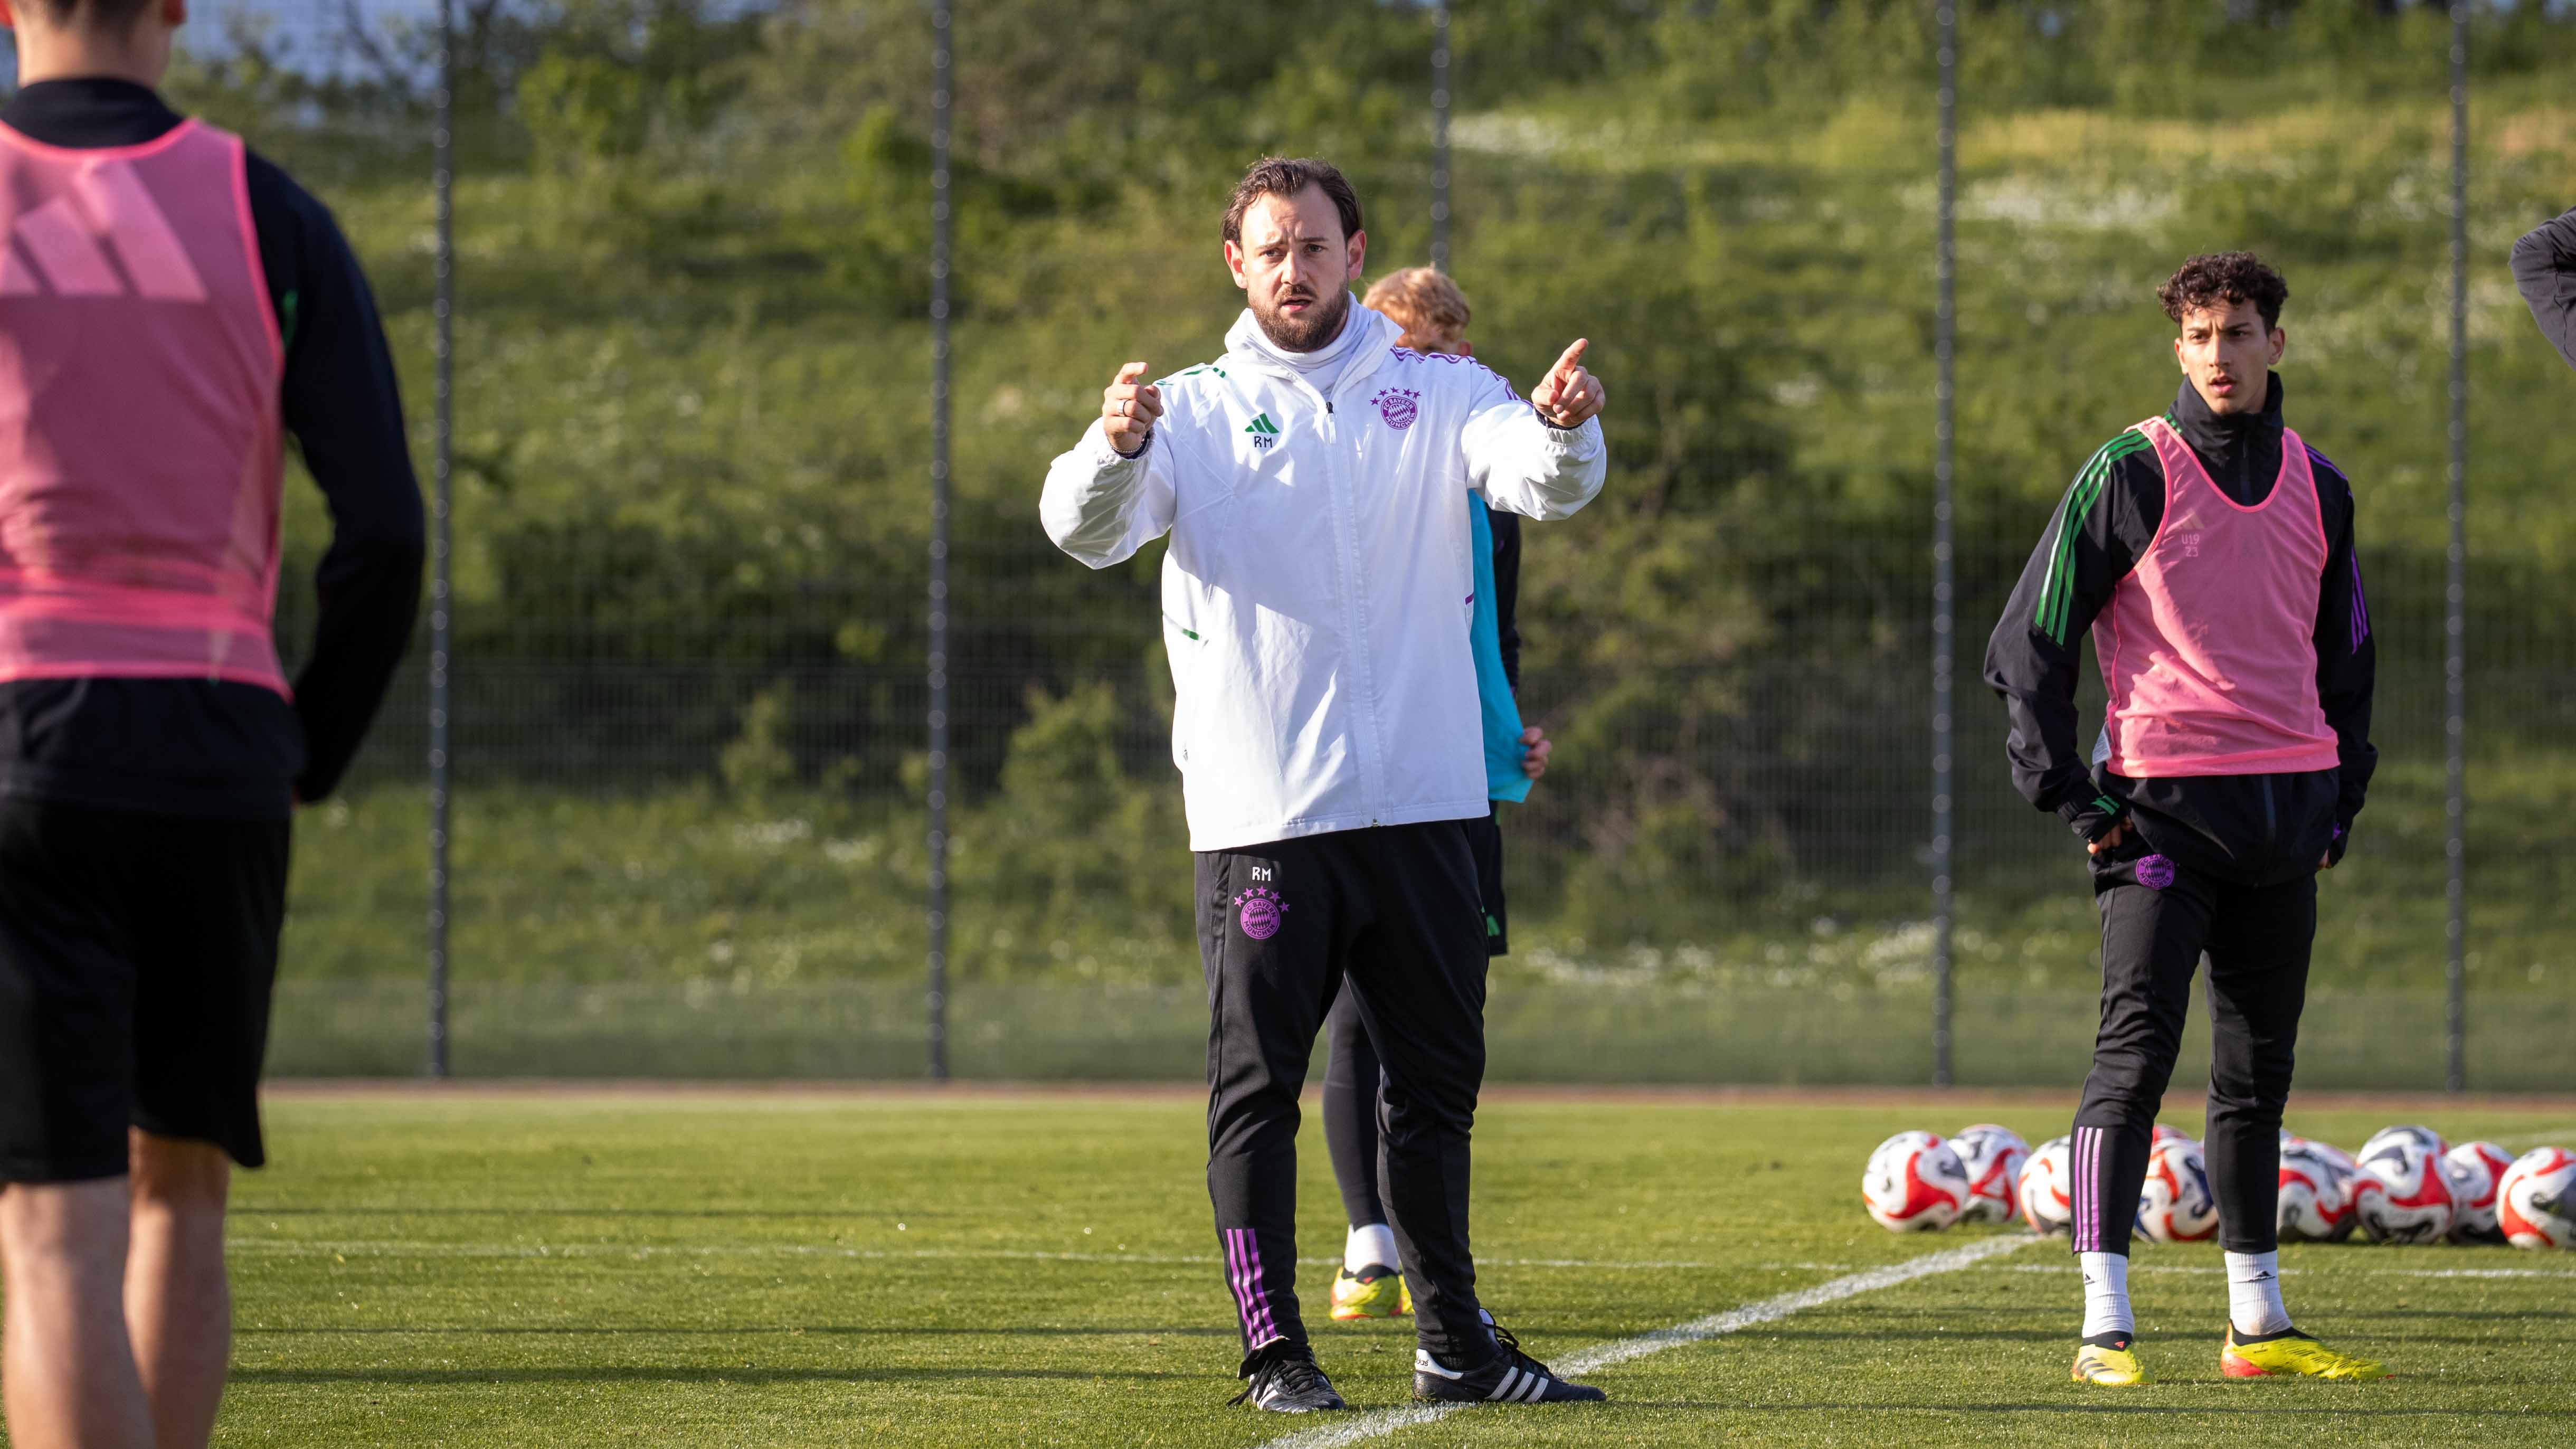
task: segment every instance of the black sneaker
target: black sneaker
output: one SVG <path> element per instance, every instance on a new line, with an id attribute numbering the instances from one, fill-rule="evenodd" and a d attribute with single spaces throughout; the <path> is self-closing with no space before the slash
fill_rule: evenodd
<path id="1" fill-rule="evenodd" d="M 1229 1404 L 1249 1404 L 1264 1411 L 1294 1413 L 1349 1409 L 1347 1402 L 1339 1395 L 1305 1347 L 1281 1345 L 1264 1351 L 1253 1369 L 1248 1385 Z"/>
<path id="2" fill-rule="evenodd" d="M 1501 1352 L 1493 1361 L 1473 1370 L 1456 1370 L 1443 1366 L 1428 1351 L 1417 1349 L 1413 1393 L 1417 1399 L 1433 1401 L 1545 1403 L 1596 1402 L 1607 1400 L 1604 1390 L 1559 1379 L 1544 1365 L 1520 1350 L 1513 1335 L 1492 1321 L 1489 1313 L 1485 1319 Z"/>

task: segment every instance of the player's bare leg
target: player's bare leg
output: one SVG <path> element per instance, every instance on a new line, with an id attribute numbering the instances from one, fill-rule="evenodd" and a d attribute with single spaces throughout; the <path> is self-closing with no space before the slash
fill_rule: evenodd
<path id="1" fill-rule="evenodd" d="M 152 1136 L 138 1130 L 131 1133 L 131 1233 L 124 1301 L 133 1352 L 155 1423 L 158 1449 L 202 1449 L 208 1442 L 225 1385 L 231 1336 L 231 1308 L 224 1256 L 224 1223 L 230 1167 L 222 1149 L 212 1144 Z"/>
<path id="2" fill-rule="evenodd" d="M 0 1277 L 6 1277 L 6 1325 L 0 1331 L 8 1427 L 15 1449 L 153 1449 L 151 1418 L 127 1335 L 121 1297 L 129 1240 L 127 1183 L 113 1178 L 66 1184 L 13 1184 L 0 1188 Z"/>

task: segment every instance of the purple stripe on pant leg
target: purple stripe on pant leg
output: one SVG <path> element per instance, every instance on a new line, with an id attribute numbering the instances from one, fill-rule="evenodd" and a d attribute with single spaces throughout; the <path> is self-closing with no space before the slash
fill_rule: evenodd
<path id="1" fill-rule="evenodd" d="M 1243 1328 L 1248 1344 L 1250 1327 L 1242 1312 L 1242 1295 L 1239 1276 L 1239 1267 L 1235 1252 L 1233 1231 L 1229 1229 L 1220 1229 L 1220 1237 L 1225 1260 L 1225 1281 L 1230 1297 L 1236 1302 L 1239 1322 Z"/>
<path id="2" fill-rule="evenodd" d="M 1258 1318 L 1263 1342 L 1281 1337 L 1276 1325 L 1266 1285 L 1264 1271 L 1258 1249 L 1257 1238 L 1252 1229 L 1243 1230 L 1245 1248 L 1249 1266 L 1249 1285 L 1253 1302 L 1258 1306 Z"/>
<path id="3" fill-rule="evenodd" d="M 1227 1285 L 1237 1304 L 1239 1320 L 1248 1346 L 1258 1345 L 1259 1337 L 1248 1291 L 1248 1276 L 1238 1235 L 1241 1230 L 1227 1229 L 1222 1231 L 1227 1267 Z"/>
<path id="4" fill-rule="evenodd" d="M 2090 1130 L 2087 1158 L 2086 1181 L 2091 1190 L 2091 1207 L 2088 1216 L 2088 1251 L 2107 1251 L 2103 1245 L 2107 1230 L 2103 1218 L 2105 1198 L 2102 1180 L 2105 1132 L 2097 1127 Z"/>
<path id="5" fill-rule="evenodd" d="M 2079 1126 L 2076 1130 L 2071 1161 L 2073 1204 L 2073 1241 L 2076 1252 L 2086 1251 L 2087 1234 L 2086 1215 L 2090 1200 L 2085 1169 L 2088 1143 L 2085 1129 Z"/>
<path id="6" fill-rule="evenodd" d="M 2101 1131 L 2097 1128 L 2088 1130 L 2085 1146 L 2085 1161 L 2082 1180 L 2087 1190 L 2086 1234 L 2083 1246 L 2086 1251 L 2100 1251 L 2102 1198 L 2100 1181 Z"/>
<path id="7" fill-rule="evenodd" d="M 2083 1183 L 2084 1129 L 2079 1126 L 2074 1131 L 2069 1159 L 2071 1210 L 2070 1230 L 2075 1251 L 2083 1252 L 2084 1234 L 2084 1214 L 2087 1201 Z"/>
<path id="8" fill-rule="evenodd" d="M 2076 1224 L 2075 1247 L 2078 1252 L 2099 1251 L 2094 1245 L 2098 1232 L 2098 1185 L 2094 1171 L 2099 1130 L 2078 1127 L 2077 1132 L 2077 1148 L 2075 1164 L 2076 1186 Z"/>
<path id="9" fill-rule="evenodd" d="M 1256 1348 L 1267 1342 L 1280 1337 L 1262 1279 L 1255 1232 L 1251 1229 L 1225 1229 L 1224 1234 L 1229 1267 L 1229 1286 L 1235 1295 L 1248 1346 Z"/>

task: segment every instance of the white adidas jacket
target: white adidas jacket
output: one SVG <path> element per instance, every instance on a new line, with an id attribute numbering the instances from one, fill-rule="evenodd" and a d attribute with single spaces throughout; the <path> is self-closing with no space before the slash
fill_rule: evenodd
<path id="1" fill-rule="evenodd" d="M 1077 447 L 1053 461 L 1040 505 L 1046 532 L 1064 552 L 1096 569 L 1119 563 L 1168 530 L 1173 537 L 1162 572 L 1165 638 L 1175 686 L 1174 757 L 1183 774 L 1192 850 L 1212 851 L 1346 829 L 1483 816 L 1488 808 L 1477 690 L 1469 639 L 1473 584 L 1468 492 L 1481 492 L 1491 507 L 1537 519 L 1565 518 L 1593 498 L 1603 483 L 1606 456 L 1597 420 L 1569 432 L 1549 428 L 1503 378 L 1473 360 L 1401 350 L 1396 323 L 1354 302 L 1351 325 L 1369 328 L 1327 398 L 1298 374 L 1246 346 L 1257 324 L 1247 311 L 1230 332 L 1225 357 L 1159 382 L 1166 412 L 1136 459 L 1118 457 L 1097 420 Z"/>

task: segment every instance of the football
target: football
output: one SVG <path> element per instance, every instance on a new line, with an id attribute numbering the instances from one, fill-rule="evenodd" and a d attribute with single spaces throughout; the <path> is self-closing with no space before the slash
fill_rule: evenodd
<path id="1" fill-rule="evenodd" d="M 2319 1139 L 2293 1138 L 2303 1147 L 2329 1162 L 2346 1175 L 2358 1172 L 2357 1160 L 2350 1154 L 2332 1144 Z M 2286 1140 L 2284 1144 L 2285 1151 L 2289 1144 Z"/>
<path id="2" fill-rule="evenodd" d="M 2352 1233 L 2352 1175 L 2308 1142 L 2293 1138 L 2282 1145 L 2279 1164 L 2277 1218 L 2278 1236 L 2285 1241 L 2339 1241 Z"/>
<path id="3" fill-rule="evenodd" d="M 2359 1155 L 2360 1159 L 2367 1159 L 2378 1149 L 2391 1140 L 2404 1139 L 2415 1141 L 2432 1157 L 2439 1158 L 2448 1153 L 2450 1144 L 2438 1133 L 2429 1127 L 2420 1125 L 2392 1125 L 2378 1130 L 2366 1140 Z"/>
<path id="4" fill-rule="evenodd" d="M 2018 1180 L 2031 1151 L 2026 1141 L 2010 1129 L 1990 1124 L 1977 1124 L 1961 1130 L 1949 1139 L 1949 1144 L 1959 1157 L 1969 1185 L 1969 1197 L 1956 1221 L 1963 1223 L 2003 1223 L 2011 1220 L 2019 1213 Z"/>
<path id="5" fill-rule="evenodd" d="M 2541 1147 L 2521 1156 L 2503 1174 L 2497 1205 L 2500 1227 L 2507 1242 L 2522 1249 L 2576 1248 L 2576 1155 L 2560 1147 Z"/>
<path id="6" fill-rule="evenodd" d="M 1873 1219 L 1893 1232 L 1928 1231 L 1945 1228 L 1957 1219 L 1969 1196 L 1968 1176 L 1956 1152 L 1936 1134 L 1915 1131 L 1899 1133 L 1883 1142 L 1870 1156 L 1862 1182 L 1865 1206 Z"/>
<path id="7" fill-rule="evenodd" d="M 2045 1235 L 2069 1233 L 2072 1213 L 2071 1138 L 2062 1135 L 2041 1145 L 2029 1155 L 2019 1174 L 2017 1193 L 2022 1218 L 2034 1232 Z"/>
<path id="8" fill-rule="evenodd" d="M 2190 1141 L 2189 1135 L 2181 1130 L 2160 1123 L 2154 1125 L 2151 1130 L 2151 1149 L 2173 1140 Z"/>
<path id="9" fill-rule="evenodd" d="M 2372 1140 L 2378 1144 L 2362 1154 L 2360 1172 L 2378 1186 L 2378 1191 L 2360 1194 L 2354 1208 L 2361 1228 L 2373 1243 L 2414 1244 L 2438 1242 L 2448 1234 L 2454 1215 L 2451 1191 L 2439 1156 L 2416 1137 L 2382 1134 Z"/>
<path id="10" fill-rule="evenodd" d="M 2170 1243 L 2201 1241 L 2214 1235 L 2218 1227 L 2217 1207 L 2209 1186 L 2200 1144 L 2179 1134 L 2153 1146 L 2139 1200 L 2135 1228 L 2136 1236 L 2155 1242 Z"/>
<path id="11" fill-rule="evenodd" d="M 2505 1240 L 2497 1213 L 2498 1193 L 2505 1173 L 2514 1159 L 2497 1144 L 2473 1141 L 2455 1147 L 2443 1156 L 2443 1166 L 2454 1200 L 2454 1218 L 2449 1237 L 2451 1242 L 2467 1244 L 2503 1244 Z"/>

